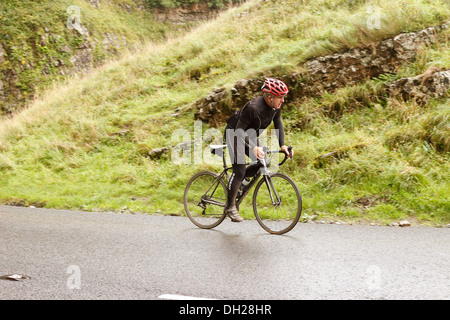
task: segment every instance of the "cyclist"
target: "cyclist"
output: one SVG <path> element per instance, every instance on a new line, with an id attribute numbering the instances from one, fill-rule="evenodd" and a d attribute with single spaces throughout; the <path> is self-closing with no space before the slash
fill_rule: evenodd
<path id="1" fill-rule="evenodd" d="M 261 160 L 265 158 L 265 154 L 261 145 L 257 137 L 273 122 L 276 130 L 280 148 L 290 157 L 287 146 L 284 143 L 284 133 L 283 124 L 281 118 L 281 107 L 288 92 L 288 88 L 285 83 L 279 80 L 271 78 L 267 78 L 262 87 L 263 95 L 251 100 L 240 110 L 236 112 L 228 118 L 225 133 L 227 145 L 231 159 L 233 170 L 233 174 L 230 180 L 229 192 L 225 209 L 226 214 L 230 217 L 233 222 L 240 222 L 244 220 L 239 214 L 236 204 L 236 200 L 241 184 L 245 178 L 254 176 L 259 168 L 258 164 L 246 167 L 245 155 L 249 157 L 254 161 L 257 159 Z"/>

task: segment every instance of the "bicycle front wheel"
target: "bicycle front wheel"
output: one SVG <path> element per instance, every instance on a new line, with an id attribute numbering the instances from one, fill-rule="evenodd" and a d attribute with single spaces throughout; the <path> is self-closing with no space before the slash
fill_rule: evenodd
<path id="1" fill-rule="evenodd" d="M 300 193 L 294 181 L 286 175 L 281 173 L 277 173 L 271 176 L 263 176 L 257 185 L 253 195 L 253 208 L 255 216 L 261 227 L 271 234 L 283 234 L 295 227 L 300 217 L 302 209 L 302 201 Z"/>
<path id="2" fill-rule="evenodd" d="M 217 174 L 207 171 L 203 171 L 194 175 L 187 184 L 184 194 L 184 203 L 185 211 L 190 220 L 197 226 L 201 228 L 208 229 L 218 226 L 226 217 L 224 210 L 226 202 L 228 190 L 225 183 L 222 178 L 219 179 Z"/>

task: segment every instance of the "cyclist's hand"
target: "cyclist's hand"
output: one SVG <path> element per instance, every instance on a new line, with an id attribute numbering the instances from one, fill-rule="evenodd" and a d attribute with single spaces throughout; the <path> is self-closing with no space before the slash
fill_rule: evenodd
<path id="1" fill-rule="evenodd" d="M 288 146 L 285 146 L 285 145 L 281 147 L 281 150 L 285 152 L 287 154 L 287 158 L 291 158 L 291 155 L 293 158 L 294 154 L 294 150 L 292 148 L 291 150 L 291 154 L 289 154 Z"/>
<path id="2" fill-rule="evenodd" d="M 257 158 L 259 160 L 263 160 L 265 156 L 265 154 L 262 147 L 254 147 L 253 149 L 253 153 Z"/>

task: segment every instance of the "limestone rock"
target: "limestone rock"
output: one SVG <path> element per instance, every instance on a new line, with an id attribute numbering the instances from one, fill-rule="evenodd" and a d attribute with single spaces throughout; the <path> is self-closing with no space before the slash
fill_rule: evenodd
<path id="1" fill-rule="evenodd" d="M 409 222 L 405 220 L 403 221 L 399 221 L 398 225 L 401 227 L 404 227 L 411 226 L 410 222 Z"/>
<path id="2" fill-rule="evenodd" d="M 430 98 L 438 98 L 448 93 L 450 89 L 450 70 L 439 71 L 438 69 L 433 68 L 423 74 L 413 77 L 400 79 L 389 85 L 388 90 L 390 96 L 395 97 L 399 97 L 405 100 L 412 99 L 421 104 L 426 104 Z"/>
<path id="3" fill-rule="evenodd" d="M 311 97 L 318 96 L 326 92 L 332 92 L 343 87 L 356 84 L 368 79 L 374 78 L 386 73 L 394 73 L 401 66 L 414 60 L 420 48 L 434 42 L 436 36 L 440 31 L 449 27 L 449 22 L 440 26 L 427 28 L 419 32 L 401 34 L 391 39 L 383 40 L 377 44 L 358 47 L 341 53 L 336 53 L 312 59 L 302 65 L 304 72 L 275 76 L 287 84 L 290 90 L 287 100 L 302 97 Z M 252 98 L 261 94 L 260 88 L 264 80 L 264 76 L 257 78 L 239 80 L 230 90 L 223 88 L 194 103 L 195 118 L 213 125 L 221 124 L 233 111 L 241 108 Z M 448 90 L 448 70 L 427 79 L 423 85 L 414 92 L 413 96 L 426 102 L 428 97 L 438 97 Z M 388 90 L 408 91 L 409 80 L 404 79 Z M 411 81 L 416 84 L 417 79 Z"/>

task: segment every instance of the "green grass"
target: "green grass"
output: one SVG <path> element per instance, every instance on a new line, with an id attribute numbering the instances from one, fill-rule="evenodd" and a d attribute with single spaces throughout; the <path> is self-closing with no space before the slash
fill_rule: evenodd
<path id="1" fill-rule="evenodd" d="M 199 170 L 219 170 L 221 166 L 205 164 L 176 165 L 169 154 L 157 161 L 148 158 L 148 152 L 156 148 L 175 145 L 171 135 L 178 129 L 185 129 L 194 139 L 194 118 L 192 103 L 210 93 L 213 88 L 230 86 L 240 79 L 257 74 L 278 75 L 283 72 L 294 72 L 308 58 L 380 40 L 405 31 L 413 31 L 448 20 L 450 14 L 447 6 L 441 1 L 341 1 L 252 1 L 219 15 L 218 19 L 203 24 L 189 33 L 160 44 L 147 44 L 140 53 L 130 54 L 97 69 L 87 76 L 70 79 L 41 94 L 31 107 L 11 119 L 4 119 L 0 124 L 0 203 L 6 203 L 72 209 L 177 214 L 184 214 L 182 198 L 185 185 L 191 176 Z M 414 64 L 403 67 L 396 75 L 385 76 L 320 97 L 294 101 L 284 107 L 284 120 L 287 134 L 286 141 L 297 149 L 295 160 L 281 169 L 294 178 L 302 192 L 305 218 L 321 218 L 354 222 L 373 221 L 388 223 L 394 220 L 407 219 L 433 225 L 449 223 L 448 174 L 449 170 L 448 99 L 433 101 L 422 107 L 412 102 L 402 102 L 382 97 L 382 86 L 400 77 L 417 75 L 433 65 L 449 68 L 450 64 L 448 31 L 439 43 L 423 50 Z M 367 4 L 380 6 L 382 14 L 382 29 L 369 30 L 365 25 Z M 316 157 L 340 149 L 341 157 L 319 164 Z M 338 103 L 342 112 L 332 116 L 329 111 Z M 251 215 L 251 207 L 248 199 L 242 210 Z M 209 128 L 203 123 L 202 132 Z"/>
<path id="2" fill-rule="evenodd" d="M 143 43 L 162 41 L 173 32 L 187 28 L 159 22 L 155 20 L 150 10 L 138 8 L 133 0 L 103 2 L 98 8 L 83 0 L 34 1 L 30 0 L 6 0 L 0 3 L 0 23 L 1 27 L 0 42 L 5 52 L 4 62 L 0 64 L 0 71 L 3 75 L 4 85 L 11 92 L 17 87 L 21 94 L 20 102 L 24 104 L 30 100 L 37 90 L 43 90 L 56 81 L 62 81 L 67 74 L 71 74 L 74 66 L 72 59 L 77 51 L 81 48 L 85 48 L 90 56 L 90 67 L 95 67 L 110 59 L 114 59 L 122 53 L 135 50 L 141 47 Z M 77 16 L 76 10 L 70 10 L 71 6 L 79 8 L 79 18 L 70 20 L 72 22 L 79 20 L 89 33 L 88 35 L 82 34 L 73 29 L 68 28 L 69 17 Z M 13 92 L 6 96 L 5 101 L 0 101 L 0 114 L 3 114 L 6 105 L 16 103 Z M 18 79 L 12 84 L 8 83 L 13 71 Z M 125 10 L 126 5 L 132 13 Z M 22 107 L 17 104 L 16 109 Z"/>
<path id="3" fill-rule="evenodd" d="M 146 0 L 146 1 L 150 6 L 155 7 L 172 8 L 179 7 L 183 7 L 198 3 L 205 3 L 210 7 L 217 7 L 221 8 L 230 3 L 236 2 L 240 2 L 240 0 Z"/>

